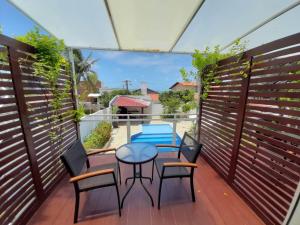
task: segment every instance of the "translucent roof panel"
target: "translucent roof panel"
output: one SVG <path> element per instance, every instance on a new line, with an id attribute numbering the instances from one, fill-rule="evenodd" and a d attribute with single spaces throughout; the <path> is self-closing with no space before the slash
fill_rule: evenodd
<path id="1" fill-rule="evenodd" d="M 296 33 L 300 31 L 299 25 L 300 17 L 300 6 L 298 6 L 267 24 L 254 32 L 242 39 L 247 41 L 247 48 L 249 49 L 269 42 L 288 36 Z"/>
<path id="2" fill-rule="evenodd" d="M 196 49 L 203 49 L 208 46 L 212 47 L 216 45 L 225 46 L 265 20 L 294 3 L 300 4 L 300 0 L 202 0 L 8 0 L 54 36 L 65 41 L 67 46 L 75 48 L 88 48 L 110 50 L 177 52 L 191 53 Z M 249 35 L 244 39 L 250 41 L 248 46 L 252 47 L 299 31 L 296 21 L 300 21 L 299 6 L 298 6 Z"/>
<path id="3" fill-rule="evenodd" d="M 295 2 L 298 2 L 295 0 L 253 0 L 249 1 L 233 0 L 219 1 L 221 0 L 207 0 L 203 5 L 178 43 L 174 48 L 174 52 L 191 52 L 195 49 L 203 49 L 206 47 L 212 47 L 216 45 L 225 46 L 266 19 Z M 277 35 L 275 30 L 272 32 L 265 32 L 264 35 L 263 40 L 273 40 Z M 260 35 L 263 34 L 258 32 L 255 36 L 256 40 L 252 43 L 260 43 Z M 285 24 L 280 26 L 292 26 L 289 22 L 285 21 Z M 282 15 L 276 20 L 281 20 Z M 295 32 L 297 32 L 296 27 L 300 27 L 295 25 Z M 296 9 L 295 7 L 291 12 Z"/>
<path id="4" fill-rule="evenodd" d="M 109 0 L 108 3 L 119 41 L 121 49 L 128 50 L 149 50 L 153 51 L 157 50 L 162 51 L 169 51 L 172 47 L 195 13 L 202 2 L 202 0 L 153 0 L 142 1 L 140 0 Z"/>
<path id="5" fill-rule="evenodd" d="M 70 47 L 74 47 L 108 49 L 118 49 L 118 45 L 110 21 L 105 5 L 104 1 L 98 0 L 90 0 L 88 1 L 82 0 L 8 0 L 13 4 L 49 32 L 50 33 L 60 39 L 64 40 L 66 45 Z"/>

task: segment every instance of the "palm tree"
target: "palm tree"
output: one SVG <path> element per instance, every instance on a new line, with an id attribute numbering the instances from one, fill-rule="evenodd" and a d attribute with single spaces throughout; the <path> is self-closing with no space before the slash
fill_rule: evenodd
<path id="1" fill-rule="evenodd" d="M 83 57 L 82 52 L 78 49 L 74 49 L 73 51 L 75 68 L 76 76 L 77 74 L 76 81 L 77 86 L 82 79 L 86 81 L 88 81 L 92 88 L 96 84 L 92 78 L 91 74 L 97 74 L 93 69 L 92 71 L 92 66 L 99 60 L 97 59 L 92 59 L 92 53 L 91 53 L 85 58 Z"/>

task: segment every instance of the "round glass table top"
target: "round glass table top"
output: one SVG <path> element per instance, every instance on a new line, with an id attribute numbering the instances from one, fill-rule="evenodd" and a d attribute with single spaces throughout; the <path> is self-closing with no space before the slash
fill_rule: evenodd
<path id="1" fill-rule="evenodd" d="M 131 144 L 126 144 L 117 149 L 116 154 L 117 159 L 122 162 L 129 164 L 145 163 L 146 162 L 150 161 L 156 157 L 158 153 L 158 152 L 157 148 L 153 145 L 145 143 L 129 143 Z"/>

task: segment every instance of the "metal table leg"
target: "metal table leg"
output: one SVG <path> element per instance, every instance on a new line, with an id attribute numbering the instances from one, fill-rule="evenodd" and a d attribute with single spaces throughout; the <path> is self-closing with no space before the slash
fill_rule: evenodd
<path id="1" fill-rule="evenodd" d="M 132 188 L 135 182 L 136 174 L 135 176 L 136 172 L 136 166 L 134 163 L 133 168 L 133 178 L 132 176 L 133 180 L 133 181 L 129 188 L 126 192 L 123 198 L 122 197 L 121 208 L 123 208 L 123 204 L 125 199 Z M 126 181 L 127 183 L 127 180 Z"/>
<path id="2" fill-rule="evenodd" d="M 141 176 L 139 178 L 142 185 L 144 189 L 150 198 L 151 200 L 152 205 L 154 208 L 154 203 L 151 195 L 144 185 L 142 179 L 142 167 L 140 163 L 139 165 L 140 174 Z"/>
<path id="3" fill-rule="evenodd" d="M 142 166 L 143 165 L 139 164 L 139 171 L 137 174 L 136 168 L 137 164 L 134 164 L 133 167 L 133 177 L 130 177 L 126 179 L 125 183 L 126 183 L 128 179 L 133 179 L 133 181 L 128 189 L 125 194 L 122 200 L 121 204 L 121 208 L 123 208 L 124 201 L 128 194 L 131 190 L 133 186 L 135 183 L 136 178 L 140 178 L 139 179 L 143 188 L 146 192 L 150 199 L 153 207 L 154 205 L 153 199 L 151 195 L 144 185 L 142 179 L 150 179 L 150 180 L 152 184 L 152 179 L 149 177 L 143 177 L 142 174 Z"/>
<path id="4" fill-rule="evenodd" d="M 141 171 L 140 173 L 141 169 L 140 171 L 135 174 L 137 175 L 135 175 L 131 177 L 126 178 L 125 183 L 126 185 L 127 183 L 127 181 L 131 179 L 134 179 L 134 176 L 137 178 L 148 179 L 150 182 L 151 184 L 153 181 L 153 170 L 152 173 L 152 177 L 148 177 L 142 176 Z M 139 165 L 141 165 L 140 163 Z M 154 160 L 153 161 L 154 163 Z"/>

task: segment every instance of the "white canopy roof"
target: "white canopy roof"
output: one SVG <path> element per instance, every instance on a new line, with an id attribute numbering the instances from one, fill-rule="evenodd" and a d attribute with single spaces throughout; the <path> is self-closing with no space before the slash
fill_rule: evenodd
<path id="1" fill-rule="evenodd" d="M 270 17 L 288 7 L 293 8 L 300 4 L 300 0 L 254 0 L 248 1 L 242 0 L 138 0 L 16 0 L 8 0 L 50 33 L 58 38 L 63 39 L 68 47 L 77 48 L 86 48 L 110 50 L 148 51 L 163 52 L 193 52 L 195 48 L 202 49 L 207 46 L 212 46 L 217 44 L 226 45 L 235 39 Z M 279 32 L 267 33 L 262 34 L 266 36 L 271 35 L 266 41 L 279 38 L 278 36 L 299 32 L 298 26 L 287 24 Z M 290 21 L 300 21 L 299 12 L 297 18 Z M 261 32 L 262 28 L 257 31 Z"/>

